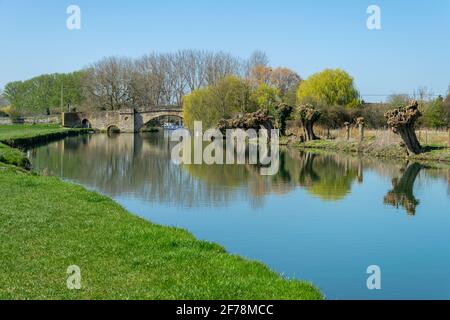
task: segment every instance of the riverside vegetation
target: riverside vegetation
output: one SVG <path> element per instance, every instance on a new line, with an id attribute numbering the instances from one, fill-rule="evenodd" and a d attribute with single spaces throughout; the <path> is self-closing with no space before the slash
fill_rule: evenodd
<path id="1" fill-rule="evenodd" d="M 54 126 L 4 126 L 0 127 L 1 154 L 0 159 L 0 222 L 1 228 L 0 299 L 323 299 L 321 294 L 312 284 L 282 278 L 262 264 L 229 254 L 221 247 L 212 243 L 197 240 L 188 232 L 180 229 L 156 225 L 134 216 L 110 199 L 54 177 L 36 175 L 20 167 L 25 161 L 23 152 L 11 147 L 6 144 L 26 143 L 27 139 L 45 138 L 55 134 L 67 134 L 68 130 Z M 72 265 L 78 265 L 81 269 L 81 290 L 68 290 L 66 286 L 67 275 L 65 270 Z"/>

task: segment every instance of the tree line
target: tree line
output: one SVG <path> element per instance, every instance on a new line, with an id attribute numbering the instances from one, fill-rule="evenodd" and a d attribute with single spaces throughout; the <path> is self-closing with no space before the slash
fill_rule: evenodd
<path id="1" fill-rule="evenodd" d="M 15 112 L 22 114 L 43 114 L 69 106 L 84 109 L 111 110 L 141 106 L 181 105 L 183 96 L 192 91 L 213 84 L 229 75 L 241 76 L 247 72 L 252 59 L 257 61 L 259 53 L 255 53 L 251 59 L 243 60 L 224 52 L 214 52 L 194 50 L 182 50 L 175 53 L 153 53 L 134 59 L 123 57 L 106 57 L 92 64 L 80 71 L 68 74 L 54 74 L 38 76 L 29 80 L 8 83 L 5 87 L 3 95 L 10 103 Z"/>
<path id="2" fill-rule="evenodd" d="M 8 83 L 5 87 L 2 95 L 10 103 L 11 107 L 6 109 L 11 116 L 18 115 L 51 114 L 56 108 L 60 109 L 62 105 L 79 105 L 83 102 L 82 81 L 85 75 L 84 70 L 66 74 L 57 74 L 43 75 L 24 81 L 17 81 Z"/>
<path id="3" fill-rule="evenodd" d="M 269 65 L 269 60 L 265 53 L 256 50 L 249 59 L 241 59 L 225 52 L 215 52 L 195 50 L 182 50 L 174 53 L 153 53 L 134 59 L 123 57 L 107 57 L 88 66 L 81 71 L 65 74 L 54 74 L 38 76 L 29 80 L 7 83 L 3 95 L 11 105 L 6 111 L 12 115 L 23 115 L 56 113 L 69 108 L 83 110 L 117 110 L 123 108 L 151 106 L 183 106 L 186 125 L 190 128 L 195 120 L 202 120 L 206 126 L 215 126 L 220 119 L 225 119 L 262 109 L 276 118 L 280 125 L 288 119 L 299 119 L 298 106 L 310 106 L 321 113 L 319 124 L 330 129 L 342 127 L 343 123 L 352 122 L 359 117 L 364 117 L 368 128 L 382 128 L 386 126 L 384 115 L 387 110 L 406 104 L 412 98 L 419 100 L 419 107 L 424 116 L 420 120 L 419 125 L 434 128 L 441 128 L 450 126 L 450 94 L 446 97 L 436 97 L 424 88 L 420 88 L 413 97 L 405 95 L 391 95 L 385 103 L 367 104 L 362 100 L 352 77 L 345 70 L 335 69 L 328 69 L 312 75 L 304 80 L 295 71 L 282 67 L 275 68 Z M 292 114 L 287 114 L 287 110 L 292 110 Z"/>

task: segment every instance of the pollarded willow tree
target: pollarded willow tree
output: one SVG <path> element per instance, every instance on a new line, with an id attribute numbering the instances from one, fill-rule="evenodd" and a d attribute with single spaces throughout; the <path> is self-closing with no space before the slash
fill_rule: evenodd
<path id="1" fill-rule="evenodd" d="M 276 119 L 278 127 L 280 131 L 280 136 L 285 136 L 286 134 L 287 121 L 288 119 L 291 115 L 294 109 L 293 107 L 285 103 L 280 103 L 275 109 Z"/>
<path id="2" fill-rule="evenodd" d="M 246 114 L 229 119 L 222 119 L 218 122 L 217 127 L 224 135 L 228 129 L 241 129 L 246 130 L 250 129 L 259 130 L 261 129 L 272 130 L 274 127 L 273 123 L 274 119 L 267 111 L 263 110 L 259 110 L 252 113 L 246 113 Z"/>
<path id="3" fill-rule="evenodd" d="M 387 124 L 392 128 L 393 132 L 400 135 L 406 147 L 409 154 L 419 154 L 422 152 L 422 148 L 418 139 L 415 132 L 415 123 L 422 115 L 418 108 L 418 103 L 416 100 L 412 100 L 406 107 L 402 107 L 391 110 L 385 113 L 385 117 L 387 120 Z"/>
<path id="4" fill-rule="evenodd" d="M 306 141 L 316 140 L 320 139 L 315 135 L 313 128 L 314 130 L 314 124 L 319 120 L 321 115 L 320 111 L 317 110 L 312 107 L 312 105 L 303 105 L 299 107 L 299 116 L 304 132 Z"/>

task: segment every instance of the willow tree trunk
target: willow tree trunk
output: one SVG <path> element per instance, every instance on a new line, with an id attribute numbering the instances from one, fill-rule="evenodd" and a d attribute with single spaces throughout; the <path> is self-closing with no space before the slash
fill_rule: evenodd
<path id="1" fill-rule="evenodd" d="M 356 119 L 356 123 L 357 123 L 359 130 L 359 134 L 360 142 L 363 142 L 364 138 L 364 135 L 365 121 L 363 117 L 360 117 Z"/>
<path id="2" fill-rule="evenodd" d="M 418 139 L 416 135 L 415 130 L 413 125 L 407 125 L 397 130 L 399 135 L 400 135 L 408 151 L 408 153 L 413 154 L 419 154 L 422 152 L 422 148 Z"/>
<path id="3" fill-rule="evenodd" d="M 306 141 L 316 140 L 320 139 L 315 135 L 313 128 L 314 130 L 314 125 L 319 119 L 321 115 L 321 113 L 310 106 L 302 106 L 299 110 L 300 114 L 300 118 L 304 132 Z"/>
<path id="4" fill-rule="evenodd" d="M 409 154 L 419 154 L 422 152 L 422 148 L 418 139 L 415 132 L 415 123 L 420 116 L 422 115 L 418 109 L 418 105 L 417 101 L 411 101 L 409 105 L 405 107 L 392 110 L 385 113 L 385 117 L 387 120 L 387 124 L 390 126 L 394 133 L 399 134 L 403 141 L 406 147 Z"/>
<path id="5" fill-rule="evenodd" d="M 346 135 L 346 140 L 349 141 L 350 139 L 350 124 L 349 122 L 345 122 L 344 125 L 345 125 Z"/>
<path id="6" fill-rule="evenodd" d="M 314 125 L 315 124 L 311 121 L 304 121 L 302 125 L 303 127 L 304 132 L 306 141 L 317 140 L 318 140 L 318 138 L 315 134 L 313 129 Z"/>

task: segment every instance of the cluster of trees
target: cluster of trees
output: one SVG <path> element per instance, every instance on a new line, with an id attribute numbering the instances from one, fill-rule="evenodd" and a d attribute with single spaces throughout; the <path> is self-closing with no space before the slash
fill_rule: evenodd
<path id="1" fill-rule="evenodd" d="M 222 119 L 228 119 L 234 116 L 252 112 L 263 109 L 276 118 L 281 128 L 285 122 L 287 117 L 286 110 L 292 110 L 286 108 L 287 104 L 294 107 L 296 99 L 296 91 L 301 81 L 300 76 L 295 72 L 287 68 L 273 68 L 268 65 L 268 60 L 265 54 L 257 50 L 243 66 L 244 72 L 225 77 L 214 83 L 191 91 L 191 93 L 184 96 L 183 101 L 184 120 L 188 128 L 192 128 L 194 121 L 202 121 L 204 126 L 213 127 Z"/>
<path id="2" fill-rule="evenodd" d="M 392 95 L 388 98 L 384 109 L 393 109 L 407 105 L 410 100 L 418 100 L 419 108 L 423 116 L 417 121 L 417 125 L 423 127 L 441 129 L 450 127 L 450 87 L 446 98 L 440 95 L 436 96 L 426 88 L 422 87 L 417 90 L 411 95 L 400 94 Z"/>
<path id="3" fill-rule="evenodd" d="M 249 60 L 242 60 L 224 52 L 214 52 L 194 50 L 184 50 L 174 53 L 166 53 L 162 54 L 154 53 L 135 59 L 116 57 L 108 57 L 92 64 L 83 70 L 69 74 L 56 74 L 44 75 L 25 81 L 10 82 L 5 88 L 4 94 L 11 104 L 14 110 L 22 114 L 43 114 L 53 109 L 59 108 L 61 104 L 61 88 L 64 87 L 63 98 L 63 106 L 71 105 L 80 108 L 107 110 L 114 110 L 139 106 L 181 105 L 183 97 L 192 91 L 215 84 L 229 76 L 236 76 L 241 78 L 248 74 L 255 64 L 265 63 L 266 57 L 262 52 L 255 52 Z M 282 70 L 278 70 L 271 76 L 271 81 L 283 81 L 283 77 L 290 76 Z"/>
<path id="4" fill-rule="evenodd" d="M 4 98 L 8 100 L 12 107 L 10 112 L 14 114 L 26 115 L 33 114 L 48 114 L 56 108 L 60 109 L 61 106 L 74 105 L 79 105 L 83 102 L 82 87 L 82 80 L 85 75 L 83 71 L 64 74 L 59 74 L 43 75 L 24 81 L 18 81 L 9 83 L 5 86 L 3 94 Z"/>
<path id="5" fill-rule="evenodd" d="M 85 94 L 88 104 L 92 107 L 101 109 L 116 110 L 122 108 L 131 108 L 137 106 L 156 106 L 181 105 L 183 96 L 192 91 L 213 84 L 230 75 L 239 75 L 242 71 L 242 63 L 238 58 L 223 52 L 214 53 L 205 51 L 189 50 L 183 50 L 176 53 L 160 54 L 155 53 L 136 59 L 120 58 L 114 57 L 106 58 L 89 66 L 86 70 Z"/>
<path id="6" fill-rule="evenodd" d="M 310 104 L 322 114 L 317 124 L 332 129 L 341 128 L 344 122 L 354 123 L 356 118 L 363 117 L 365 120 L 365 124 L 370 128 L 386 128 L 386 124 L 385 113 L 390 110 L 405 106 L 413 99 L 419 101 L 419 109 L 424 116 L 418 120 L 417 125 L 423 127 L 440 129 L 450 127 L 450 88 L 446 98 L 439 96 L 435 97 L 427 88 L 420 88 L 411 95 L 401 94 L 394 94 L 388 97 L 385 103 L 366 103 L 360 100 L 358 92 L 355 87 L 351 78 L 344 72 L 340 70 L 326 70 L 310 77 L 307 81 L 303 81 L 297 92 L 298 103 L 305 104 Z"/>
<path id="7" fill-rule="evenodd" d="M 249 63 L 224 52 L 213 52 L 193 50 L 184 50 L 174 53 L 160 54 L 154 53 L 135 59 L 116 57 L 105 58 L 80 71 L 68 74 L 56 74 L 44 75 L 25 81 L 12 82 L 6 85 L 4 95 L 18 114 L 44 114 L 54 109 L 60 109 L 62 95 L 64 106 L 70 105 L 82 109 L 114 110 L 139 106 L 181 105 L 183 96 L 192 91 L 213 84 L 226 77 L 232 75 L 240 76 L 246 73 Z"/>
<path id="8" fill-rule="evenodd" d="M 8 116 L 7 110 L 8 112 L 9 106 L 8 108 L 9 103 L 0 91 L 0 117 L 4 117 Z"/>
<path id="9" fill-rule="evenodd" d="M 423 115 L 418 125 L 435 128 L 449 127 L 450 123 L 450 96 L 436 98 L 424 88 L 419 89 L 413 97 L 406 95 L 392 95 L 386 103 L 374 104 L 367 104 L 362 101 L 353 79 L 348 73 L 339 69 L 328 69 L 312 75 L 305 81 L 295 72 L 287 68 L 272 68 L 267 57 L 263 52 L 257 51 L 248 59 L 242 60 L 227 53 L 192 50 L 183 50 L 175 53 L 154 53 L 135 59 L 116 57 L 105 58 L 80 71 L 67 74 L 42 75 L 26 81 L 12 82 L 6 85 L 3 95 L 11 105 L 7 112 L 22 115 L 52 113 L 70 106 L 80 109 L 99 110 L 114 110 L 144 106 L 160 106 L 183 105 L 186 124 L 191 127 L 195 120 L 202 120 L 206 126 L 214 126 L 219 120 L 262 109 L 267 111 L 281 123 L 288 118 L 300 118 L 298 107 L 307 105 L 319 111 L 321 115 L 319 124 L 329 128 L 339 128 L 346 122 L 352 122 L 359 117 L 364 117 L 367 125 L 373 128 L 386 127 L 384 114 L 387 110 L 406 105 L 409 99 L 416 98 L 419 102 L 419 107 Z M 291 116 L 287 114 L 289 110 L 293 111 Z"/>
<path id="10" fill-rule="evenodd" d="M 419 107 L 423 115 L 417 125 L 432 128 L 444 128 L 450 126 L 450 91 L 446 99 L 440 96 L 436 98 L 424 88 L 420 88 L 412 96 L 395 94 L 390 96 L 385 103 L 366 103 L 362 101 L 353 79 L 348 73 L 339 69 L 328 69 L 312 75 L 307 80 L 302 80 L 299 75 L 289 69 L 283 68 L 272 69 L 262 57 L 250 66 L 243 77 L 228 77 L 212 85 L 195 90 L 184 98 L 184 113 L 187 126 L 192 127 L 194 120 L 201 120 L 208 126 L 213 126 L 222 118 L 227 118 L 261 109 L 266 110 L 277 119 L 280 125 L 287 119 L 285 111 L 281 120 L 279 106 L 286 105 L 292 106 L 290 118 L 301 120 L 299 106 L 307 106 L 318 111 L 321 115 L 317 124 L 330 129 L 341 128 L 345 122 L 354 123 L 356 118 L 363 117 L 368 128 L 386 128 L 385 113 L 389 110 L 402 106 L 406 106 L 411 99 L 419 100 Z"/>
<path id="11" fill-rule="evenodd" d="M 450 90 L 448 95 L 445 99 L 441 96 L 422 103 L 420 107 L 422 108 L 423 117 L 420 121 L 420 125 L 430 128 L 450 128 Z"/>
<path id="12" fill-rule="evenodd" d="M 349 118 L 354 117 L 353 112 L 357 110 L 356 106 L 360 106 L 359 94 L 351 77 L 345 72 L 341 70 L 328 70 L 315 74 L 303 81 L 299 75 L 293 71 L 286 68 L 278 68 L 274 69 L 267 65 L 264 59 L 260 58 L 258 62 L 253 64 L 243 78 L 227 78 L 217 84 L 194 91 L 184 99 L 184 114 L 186 123 L 190 128 L 195 120 L 201 120 L 209 126 L 214 125 L 221 119 L 261 109 L 268 111 L 277 121 L 281 129 L 288 116 L 286 110 L 291 112 L 290 118 L 300 118 L 300 113 L 296 105 L 311 105 L 312 108 L 320 110 L 322 123 L 330 128 L 340 126 Z M 292 107 L 286 109 L 286 105 Z"/>

